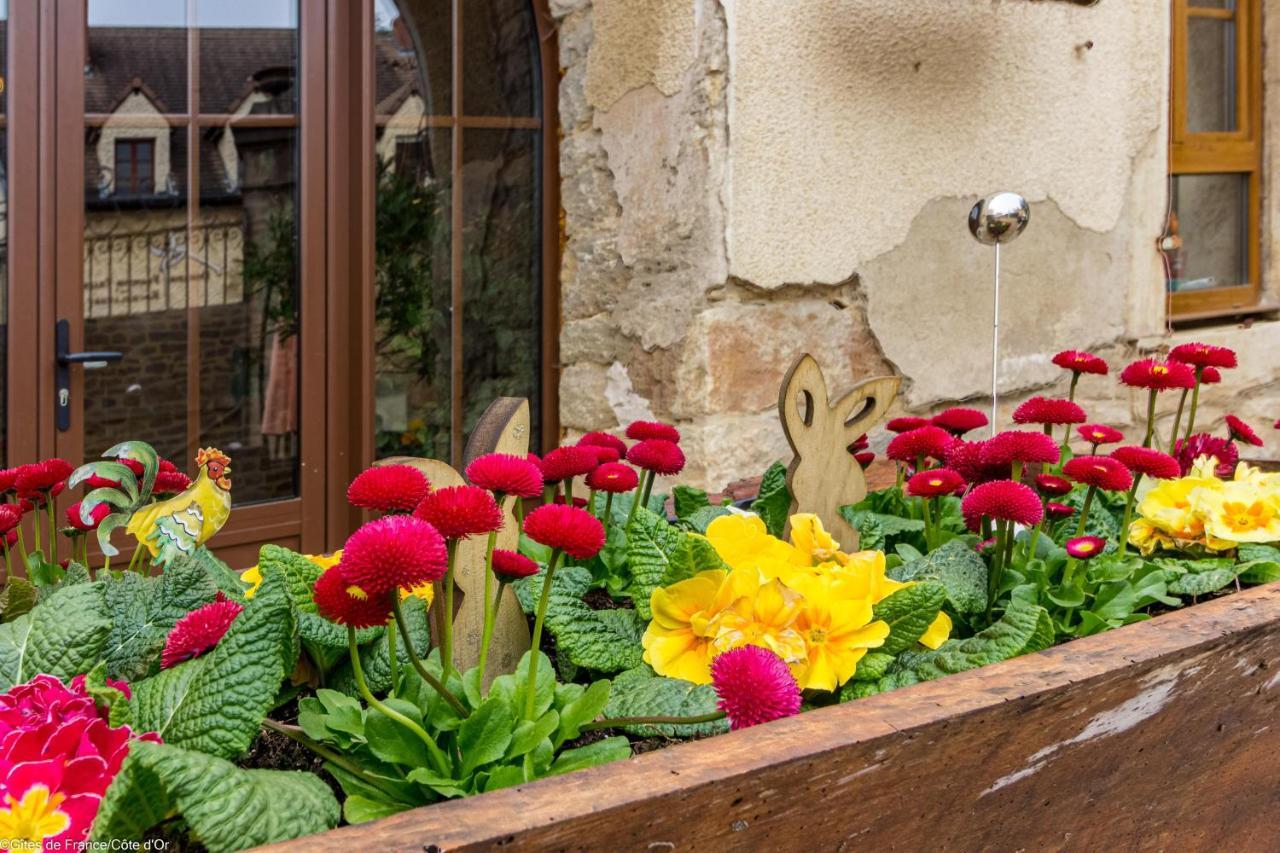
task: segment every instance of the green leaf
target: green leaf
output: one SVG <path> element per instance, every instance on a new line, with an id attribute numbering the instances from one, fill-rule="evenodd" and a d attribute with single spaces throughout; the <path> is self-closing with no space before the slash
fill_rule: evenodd
<path id="1" fill-rule="evenodd" d="M 790 515 L 792 499 L 786 483 L 787 468 L 780 462 L 774 462 L 763 475 L 757 496 L 750 509 L 763 519 L 770 534 L 776 537 L 781 537 Z"/>
<path id="2" fill-rule="evenodd" d="M 312 597 L 312 589 L 323 570 L 305 557 L 288 549 L 268 543 L 259 550 L 259 570 L 273 569 L 280 571 L 285 579 L 290 599 L 299 612 L 313 614 L 317 612 L 316 606 Z M 345 647 L 345 630 L 342 643 Z"/>
<path id="3" fill-rule="evenodd" d="M 640 507 L 627 530 L 627 559 L 632 581 L 633 600 L 642 618 L 649 619 L 649 596 L 653 589 L 662 586 L 672 564 L 672 559 L 681 544 L 684 533 L 660 516 Z"/>
<path id="4" fill-rule="evenodd" d="M 10 577 L 0 595 L 0 613 L 5 621 L 10 621 L 30 611 L 37 604 L 38 592 L 34 584 L 22 577 Z"/>
<path id="5" fill-rule="evenodd" d="M 630 744 L 625 736 L 613 736 L 578 748 L 567 750 L 559 755 L 549 769 L 547 775 L 558 775 L 589 767 L 600 765 L 629 757 L 631 753 Z"/>
<path id="6" fill-rule="evenodd" d="M 383 714 L 378 708 L 370 708 L 364 723 L 364 730 L 369 749 L 376 757 L 386 762 L 411 767 L 427 766 L 432 762 L 424 740 L 400 722 Z M 415 704 L 399 698 L 387 698 L 383 703 L 391 710 L 399 713 L 421 726 L 423 722 L 421 710 Z"/>
<path id="7" fill-rule="evenodd" d="M 383 800 L 376 800 L 360 795 L 352 795 L 347 797 L 343 803 L 342 810 L 344 819 L 350 824 L 360 824 L 387 817 L 405 810 L 412 806 Z"/>
<path id="8" fill-rule="evenodd" d="M 375 628 L 357 631 L 357 642 L 361 644 L 360 651 L 361 662 L 369 688 L 375 694 L 385 694 L 391 686 L 390 671 L 390 655 L 384 628 Z M 425 660 L 431 650 L 430 630 L 425 602 L 414 595 L 403 600 L 401 605 L 414 647 L 421 659 Z M 328 675 L 327 682 L 333 688 L 353 696 L 358 694 L 348 655 L 344 655 L 344 662 Z M 412 667 L 401 636 L 397 634 L 396 652 L 402 676 Z M 339 628 L 343 633 L 343 647 L 346 647 L 345 628 Z M 398 630 L 393 622 L 386 630 Z M 300 619 L 300 632 L 303 623 L 310 620 Z M 317 626 L 312 622 L 307 630 Z"/>
<path id="9" fill-rule="evenodd" d="M 101 661 L 85 676 L 85 692 L 93 698 L 98 709 L 107 711 L 107 718 L 110 726 L 115 727 L 133 724 L 130 701 L 122 690 L 107 684 L 105 661 Z"/>
<path id="10" fill-rule="evenodd" d="M 42 673 L 49 674 L 66 681 L 78 674 L 87 673 L 102 656 L 111 628 L 111 620 L 104 612 L 104 590 L 102 584 L 88 583 L 59 588 L 27 613 L 0 625 L 0 692 Z"/>
<path id="11" fill-rule="evenodd" d="M 1249 584 L 1264 584 L 1280 580 L 1280 548 L 1265 545 L 1249 544 L 1240 546 L 1237 552 L 1240 563 L 1238 569 L 1241 582 Z"/>
<path id="12" fill-rule="evenodd" d="M 462 759 L 461 773 L 464 777 L 471 774 L 479 767 L 502 759 L 513 737 L 516 715 L 510 705 L 500 697 L 492 697 L 477 707 L 458 729 L 457 743 Z"/>
<path id="13" fill-rule="evenodd" d="M 218 590 L 215 581 L 197 560 L 178 560 L 159 576 L 146 578 L 132 572 L 104 580 L 106 609 L 113 621 L 104 654 L 109 676 L 132 682 L 145 677 L 157 667 L 166 637 L 177 621 L 193 610 L 214 600 Z"/>
<path id="14" fill-rule="evenodd" d="M 912 647 L 936 618 L 946 598 L 946 593 L 941 584 L 926 580 L 898 590 L 876 604 L 873 609 L 874 618 L 885 622 L 889 625 L 890 633 L 879 650 L 885 654 L 896 655 Z"/>
<path id="15" fill-rule="evenodd" d="M 559 726 L 554 744 L 557 748 L 566 741 L 576 738 L 580 735 L 582 726 L 592 721 L 603 712 L 608 703 L 610 692 L 610 682 L 606 680 L 597 680 L 561 707 L 559 713 Z"/>
<path id="16" fill-rule="evenodd" d="M 851 682 L 841 693 L 842 700 L 870 695 L 976 668 L 1046 648 L 1052 644 L 1055 636 L 1052 619 L 1047 611 L 1038 605 L 1016 598 L 1011 600 L 1002 618 L 990 627 L 970 638 L 946 641 L 938 650 L 902 653 L 889 668 L 885 676 L 876 682 Z"/>
<path id="17" fill-rule="evenodd" d="M 1199 572 L 1187 572 L 1168 583 L 1167 588 L 1168 592 L 1175 595 L 1198 596 L 1206 595 L 1224 588 L 1232 584 L 1236 578 L 1236 572 L 1231 569 L 1217 568 Z"/>
<path id="18" fill-rule="evenodd" d="M 921 532 L 925 529 L 923 520 L 879 513 L 863 509 L 858 509 L 851 505 L 840 508 L 841 515 L 861 533 L 864 527 L 871 523 L 878 529 L 886 542 L 893 537 L 913 533 Z M 860 542 L 860 547 L 866 547 L 865 543 Z"/>
<path id="19" fill-rule="evenodd" d="M 722 506 L 708 506 L 696 510 L 685 522 L 688 527 L 698 533 L 704 534 L 712 522 L 719 517 L 731 514 L 729 508 Z"/>
<path id="20" fill-rule="evenodd" d="M 696 716 L 708 714 L 717 710 L 717 697 L 710 684 L 698 685 L 678 679 L 655 676 L 648 667 L 639 667 L 619 674 L 611 684 L 609 699 L 604 712 L 606 718 L 646 716 Z M 639 737 L 662 735 L 669 737 L 689 737 L 716 734 L 729 730 L 727 722 L 723 720 L 697 724 L 669 724 L 626 726 L 622 730 Z"/>
<path id="21" fill-rule="evenodd" d="M 138 731 L 156 731 L 167 743 L 225 758 L 237 758 L 249 748 L 284 679 L 293 669 L 294 618 L 282 574 L 268 570 L 258 591 L 212 652 L 134 684 L 134 717 Z"/>
<path id="22" fill-rule="evenodd" d="M 697 510 L 711 506 L 706 490 L 683 485 L 677 485 L 672 489 L 672 494 L 676 517 L 680 519 L 687 519 Z"/>
<path id="23" fill-rule="evenodd" d="M 554 710 L 550 710 L 543 714 L 533 723 L 522 719 L 517 725 L 503 757 L 506 760 L 518 758 L 533 750 L 539 743 L 548 738 L 560 728 L 560 714 Z"/>
<path id="24" fill-rule="evenodd" d="M 952 540 L 926 556 L 906 563 L 889 571 L 888 576 L 897 581 L 937 581 L 946 591 L 946 600 L 957 613 L 973 614 L 985 611 L 987 594 L 987 566 L 980 556 L 961 540 Z"/>
<path id="25" fill-rule="evenodd" d="M 876 681 L 884 676 L 896 659 L 894 655 L 877 650 L 867 652 L 857 664 L 853 680 L 858 681 Z"/>
<path id="26" fill-rule="evenodd" d="M 581 598 L 591 586 L 592 576 L 587 569 L 576 566 L 562 566 L 554 574 L 545 623 L 547 630 L 555 637 L 558 657 L 579 666 L 605 673 L 612 673 L 638 666 L 642 655 L 640 641 L 645 625 L 637 611 L 628 609 L 592 610 Z M 517 596 L 526 613 L 533 612 L 541 595 L 544 572 L 514 584 Z"/>
<path id="27" fill-rule="evenodd" d="M 92 841 L 140 841 L 149 830 L 173 816 L 181 816 L 194 840 L 213 853 L 239 850 L 321 832 L 338 825 L 339 806 L 328 786 L 314 774 L 292 771 L 244 770 L 228 761 L 168 744 L 134 741 L 120 770 L 103 797 L 92 831 Z"/>

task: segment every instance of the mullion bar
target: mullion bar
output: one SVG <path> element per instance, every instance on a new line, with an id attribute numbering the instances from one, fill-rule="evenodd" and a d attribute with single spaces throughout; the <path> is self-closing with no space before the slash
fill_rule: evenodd
<path id="1" fill-rule="evenodd" d="M 451 361 L 450 365 L 451 389 L 450 443 L 452 464 L 456 468 L 461 466 L 463 449 L 463 308 L 464 304 L 463 281 L 463 125 L 455 120 L 451 127 L 451 306 L 450 327 Z M 463 33 L 462 0 L 451 0 L 452 28 L 452 100 L 451 109 L 454 116 L 465 115 L 463 101 Z"/>
<path id="2" fill-rule="evenodd" d="M 188 141 L 186 241 L 184 263 L 186 269 L 187 357 L 187 459 L 194 459 L 200 444 L 200 311 L 194 304 L 192 250 L 199 205 L 200 126 L 195 119 L 199 108 L 199 74 L 200 40 L 197 22 L 197 0 L 187 0 L 186 9 L 187 34 L 188 78 L 186 127 Z"/>

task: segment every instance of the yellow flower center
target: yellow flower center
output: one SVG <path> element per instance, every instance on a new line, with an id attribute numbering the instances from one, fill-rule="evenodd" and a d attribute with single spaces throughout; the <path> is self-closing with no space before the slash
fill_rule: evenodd
<path id="1" fill-rule="evenodd" d="M 935 487 L 939 487 L 943 485 L 943 481 L 939 478 L 933 478 L 928 481 L 930 486 Z"/>
<path id="2" fill-rule="evenodd" d="M 70 817 L 58 809 L 66 797 L 60 793 L 51 795 L 48 786 L 38 783 L 27 790 L 19 802 L 13 795 L 5 795 L 6 809 L 0 809 L 0 837 L 7 849 L 40 849 L 36 846 L 45 839 L 64 833 L 70 827 Z"/>
<path id="3" fill-rule="evenodd" d="M 1274 513 L 1264 504 L 1260 500 L 1248 505 L 1236 502 L 1224 502 L 1223 507 L 1224 519 L 1228 527 L 1235 532 L 1246 532 L 1267 527 L 1274 517 Z"/>
<path id="4" fill-rule="evenodd" d="M 1093 466 L 1095 470 L 1101 473 L 1108 473 L 1108 469 L 1106 466 L 1098 464 Z"/>
<path id="5" fill-rule="evenodd" d="M 363 601 L 367 599 L 368 595 L 362 588 L 356 585 L 347 586 L 346 593 L 351 597 Z"/>
<path id="6" fill-rule="evenodd" d="M 1153 375 L 1163 375 L 1169 373 L 1169 368 L 1165 366 L 1161 365 L 1153 366 L 1151 371 Z"/>
<path id="7" fill-rule="evenodd" d="M 812 627 L 808 634 L 810 643 L 815 644 L 820 644 L 825 642 L 827 638 L 827 633 L 825 629 L 820 627 Z"/>
<path id="8" fill-rule="evenodd" d="M 1077 550 L 1083 553 L 1089 553 L 1095 549 L 1094 543 L 1090 542 L 1081 543 L 1077 546 Z"/>

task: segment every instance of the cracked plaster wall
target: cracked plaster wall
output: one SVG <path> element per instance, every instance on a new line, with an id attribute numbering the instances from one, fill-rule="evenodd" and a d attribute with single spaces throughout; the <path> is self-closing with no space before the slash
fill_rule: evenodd
<path id="1" fill-rule="evenodd" d="M 562 422 L 571 435 L 652 415 L 681 425 L 691 463 L 685 479 L 713 487 L 756 473 L 788 451 L 775 414 L 778 383 L 796 353 L 812 351 L 824 365 L 833 394 L 868 376 L 895 371 L 907 378 L 896 410 L 928 413 L 962 399 L 980 406 L 989 383 L 991 255 L 968 236 L 964 217 L 977 196 L 1000 189 L 1019 190 L 1032 201 L 1032 225 L 1005 253 L 1003 386 L 1008 402 L 1066 387 L 1047 357 L 1066 346 L 1093 346 L 1118 365 L 1139 351 L 1163 347 L 1162 267 L 1154 248 L 1166 205 L 1168 0 L 1135 0 L 1082 9 L 1068 4 L 970 0 L 902 6 L 877 0 L 553 0 L 561 47 L 562 192 L 567 240 L 563 261 Z M 1280 372 L 1256 366 L 1243 383 L 1251 392 L 1220 401 L 1261 419 L 1280 394 Z M 1107 380 L 1081 389 L 1095 419 L 1132 424 L 1139 405 Z M 1253 350 L 1263 364 L 1275 327 L 1263 323 L 1252 330 L 1199 333 Z"/>

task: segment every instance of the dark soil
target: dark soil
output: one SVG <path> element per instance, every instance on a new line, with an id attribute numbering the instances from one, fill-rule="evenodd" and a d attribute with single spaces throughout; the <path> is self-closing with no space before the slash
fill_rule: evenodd
<path id="1" fill-rule="evenodd" d="M 596 588 L 588 591 L 583 597 L 584 602 L 593 610 L 630 609 L 634 609 L 634 603 L 629 599 L 619 601 L 615 599 L 603 588 Z"/>

